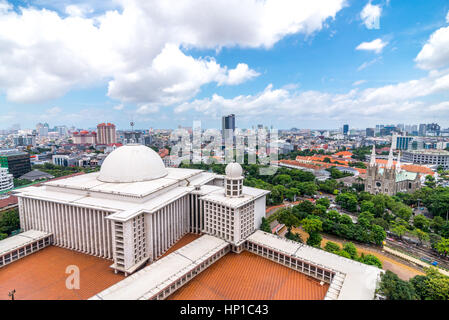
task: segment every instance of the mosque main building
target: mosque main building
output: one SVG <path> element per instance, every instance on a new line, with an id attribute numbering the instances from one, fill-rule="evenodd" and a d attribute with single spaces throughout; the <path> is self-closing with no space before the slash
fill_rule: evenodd
<path id="1" fill-rule="evenodd" d="M 239 255 L 248 252 L 275 262 L 314 279 L 327 286 L 324 299 L 374 299 L 376 287 L 382 270 L 258 230 L 265 214 L 266 196 L 269 191 L 243 186 L 243 170 L 238 163 L 227 164 L 225 176 L 201 170 L 174 168 L 166 168 L 158 154 L 151 149 L 142 145 L 125 145 L 113 151 L 104 161 L 100 171 L 45 183 L 38 187 L 27 187 L 14 192 L 19 200 L 20 225 L 25 232 L 0 242 L 0 268 L 51 244 L 60 247 L 112 261 L 111 268 L 117 273 L 128 276 L 119 282 L 94 295 L 90 299 L 165 299 L 231 251 Z M 198 234 L 197 239 L 173 252 L 167 252 L 187 234 Z"/>
<path id="2" fill-rule="evenodd" d="M 258 228 L 265 213 L 265 197 L 268 191 L 243 186 L 242 168 L 239 164 L 233 163 L 227 166 L 225 177 L 200 170 L 173 168 L 166 168 L 158 154 L 150 148 L 140 145 L 126 145 L 115 150 L 106 158 L 99 173 L 92 173 L 46 183 L 42 186 L 23 189 L 19 194 L 20 218 L 21 225 L 24 230 L 38 230 L 52 233 L 55 245 L 113 260 L 112 268 L 130 275 L 144 263 L 153 261 L 159 257 L 187 233 L 206 233 L 228 241 L 238 251 L 244 239 Z"/>

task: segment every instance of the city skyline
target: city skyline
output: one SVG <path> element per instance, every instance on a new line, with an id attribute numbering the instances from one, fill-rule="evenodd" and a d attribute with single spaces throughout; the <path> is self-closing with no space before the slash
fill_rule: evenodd
<path id="1" fill-rule="evenodd" d="M 444 127 L 449 127 L 449 121 L 443 121 L 448 112 L 449 57 L 449 4 L 417 1 L 402 3 L 398 1 L 329 1 L 276 3 L 272 2 L 186 2 L 175 10 L 155 0 L 150 6 L 140 1 L 117 1 L 107 5 L 91 1 L 2 1 L 0 5 L 0 38 L 6 44 L 0 59 L 5 67 L 0 73 L 0 127 L 5 128 L 19 122 L 22 127 L 34 127 L 38 121 L 80 127 L 95 127 L 99 120 L 114 123 L 120 128 L 127 128 L 131 119 L 140 123 L 142 128 L 175 128 L 178 124 L 189 127 L 195 119 L 219 128 L 222 115 L 234 113 L 239 119 L 238 127 L 250 127 L 259 123 L 280 128 L 338 128 L 346 124 L 352 127 L 372 127 L 378 123 L 425 123 L 438 122 Z M 200 9 L 210 13 L 200 21 L 189 19 L 193 12 Z M 220 19 L 208 19 L 219 12 Z M 37 28 L 45 21 L 45 30 Z M 15 34 L 7 33 L 11 28 L 16 30 Z M 165 18 L 157 20 L 155 14 Z"/>

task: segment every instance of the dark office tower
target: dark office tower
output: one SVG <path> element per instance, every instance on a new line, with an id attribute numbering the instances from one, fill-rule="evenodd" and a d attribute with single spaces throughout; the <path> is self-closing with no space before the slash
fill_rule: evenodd
<path id="1" fill-rule="evenodd" d="M 344 135 L 348 135 L 349 131 L 349 126 L 350 125 L 347 124 L 343 125 L 343 133 Z"/>
<path id="2" fill-rule="evenodd" d="M 9 173 L 13 175 L 15 179 L 23 175 L 31 171 L 30 155 L 26 152 L 12 151 L 5 151 L 0 153 L 0 166 L 8 169 Z"/>
<path id="3" fill-rule="evenodd" d="M 226 137 L 233 135 L 233 134 L 235 130 L 235 116 L 234 114 L 230 114 L 230 115 L 222 117 L 222 128 L 223 138 L 226 139 Z"/>
<path id="4" fill-rule="evenodd" d="M 426 136 L 426 124 L 420 124 L 419 127 L 419 136 Z"/>
<path id="5" fill-rule="evenodd" d="M 366 136 L 369 137 L 374 137 L 375 135 L 375 129 L 373 128 L 366 128 Z"/>

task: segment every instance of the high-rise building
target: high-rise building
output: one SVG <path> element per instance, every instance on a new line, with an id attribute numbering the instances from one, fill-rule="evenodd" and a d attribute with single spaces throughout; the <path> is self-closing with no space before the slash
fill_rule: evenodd
<path id="1" fill-rule="evenodd" d="M 48 137 L 49 127 L 48 123 L 42 124 L 43 123 L 39 123 L 36 125 L 36 129 L 38 136 L 43 137 Z"/>
<path id="2" fill-rule="evenodd" d="M 97 135 L 96 132 L 92 132 L 84 130 L 83 131 L 77 132 L 73 132 L 72 135 L 73 142 L 74 144 L 91 145 L 95 145 L 96 143 L 96 139 Z"/>
<path id="3" fill-rule="evenodd" d="M 36 146 L 36 136 L 34 135 L 17 135 L 13 137 L 13 139 L 14 147 L 23 146 Z"/>
<path id="4" fill-rule="evenodd" d="M 409 136 L 397 136 L 393 135 L 393 139 L 395 139 L 395 141 L 392 141 L 392 146 L 394 143 L 394 145 L 393 149 L 400 150 L 406 150 L 411 149 L 411 142 L 412 142 L 414 138 Z"/>
<path id="5" fill-rule="evenodd" d="M 108 123 L 102 123 L 97 126 L 97 143 L 107 145 L 112 144 L 117 142 L 116 135 L 116 127 L 114 124 Z"/>
<path id="6" fill-rule="evenodd" d="M 13 175 L 9 173 L 7 168 L 0 168 L 0 192 L 6 191 L 12 189 L 14 186 L 13 179 Z"/>
<path id="7" fill-rule="evenodd" d="M 374 137 L 375 135 L 375 129 L 373 128 L 366 128 L 366 136 L 369 137 Z"/>
<path id="8" fill-rule="evenodd" d="M 344 135 L 348 135 L 349 131 L 349 126 L 350 125 L 347 124 L 343 125 L 343 133 Z"/>
<path id="9" fill-rule="evenodd" d="M 419 127 L 419 136 L 426 136 L 426 131 L 427 133 L 426 126 L 427 128 L 426 124 L 420 124 Z"/>
<path id="10" fill-rule="evenodd" d="M 31 167 L 30 156 L 27 152 L 22 152 L 15 150 L 7 150 L 0 153 L 0 167 L 8 169 L 9 173 L 13 175 L 15 179 L 23 175 L 31 171 Z"/>
<path id="11" fill-rule="evenodd" d="M 222 117 L 222 131 L 223 137 L 225 140 L 228 139 L 233 136 L 235 129 L 235 116 L 234 114 L 230 114 L 230 115 Z"/>
<path id="12" fill-rule="evenodd" d="M 439 136 L 440 134 L 441 127 L 436 123 L 426 124 L 426 132 L 431 135 L 434 136 Z"/>

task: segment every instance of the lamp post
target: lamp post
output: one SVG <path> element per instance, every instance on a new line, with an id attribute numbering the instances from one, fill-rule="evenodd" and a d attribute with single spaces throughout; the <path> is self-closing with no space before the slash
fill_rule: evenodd
<path id="1" fill-rule="evenodd" d="M 16 290 L 14 289 L 8 293 L 8 296 L 11 297 L 11 300 L 14 300 L 14 296 L 16 292 Z"/>

